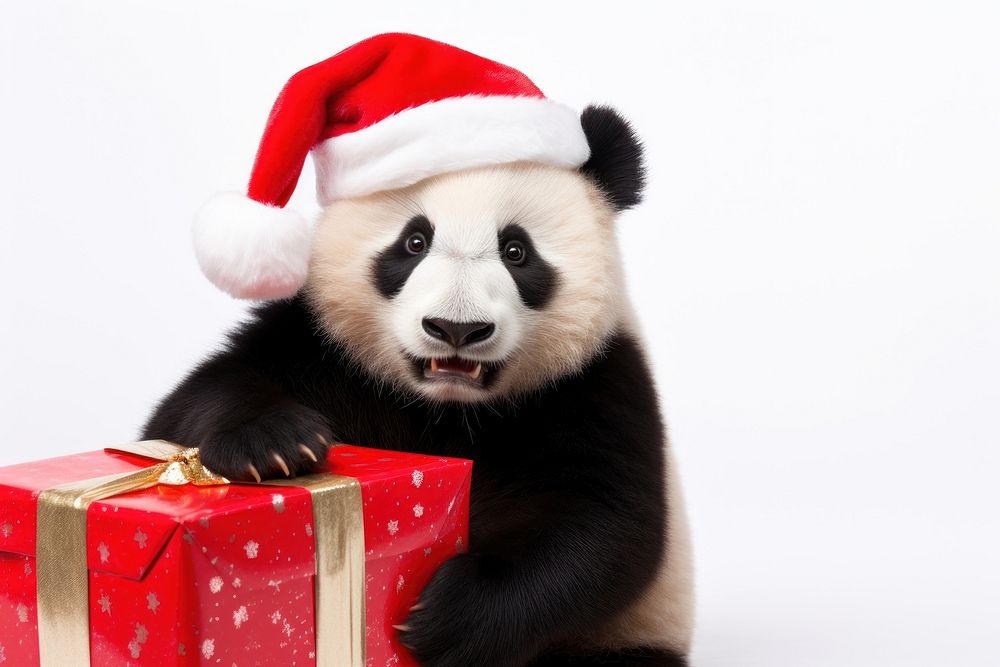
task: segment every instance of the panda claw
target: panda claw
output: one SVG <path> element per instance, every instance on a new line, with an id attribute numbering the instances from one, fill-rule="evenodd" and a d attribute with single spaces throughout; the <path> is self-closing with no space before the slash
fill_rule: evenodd
<path id="1" fill-rule="evenodd" d="M 277 453 L 272 453 L 273 458 L 279 467 L 284 473 L 286 477 L 292 476 L 291 475 L 289 468 L 283 457 Z"/>
<path id="2" fill-rule="evenodd" d="M 401 632 L 407 632 L 411 629 L 409 625 L 403 624 L 396 624 L 392 626 L 392 627 Z"/>
<path id="3" fill-rule="evenodd" d="M 304 444 L 299 444 L 299 449 L 304 455 L 315 463 L 318 463 L 318 459 L 315 453 L 308 447 Z"/>
<path id="4" fill-rule="evenodd" d="M 326 438 L 320 433 L 316 433 L 316 436 L 317 440 L 321 445 L 326 446 L 328 445 L 328 442 Z"/>
<path id="5" fill-rule="evenodd" d="M 248 464 L 248 471 L 256 481 L 257 483 L 261 483 L 262 479 L 261 475 L 253 464 Z"/>

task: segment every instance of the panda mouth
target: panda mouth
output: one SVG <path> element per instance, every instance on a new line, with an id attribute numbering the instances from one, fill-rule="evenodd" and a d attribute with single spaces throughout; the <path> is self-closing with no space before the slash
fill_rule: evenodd
<path id="1" fill-rule="evenodd" d="M 438 382 L 453 382 L 481 389 L 488 387 L 499 369 L 501 364 L 472 360 L 456 356 L 421 359 L 415 359 L 414 363 L 419 374 L 425 381 Z"/>

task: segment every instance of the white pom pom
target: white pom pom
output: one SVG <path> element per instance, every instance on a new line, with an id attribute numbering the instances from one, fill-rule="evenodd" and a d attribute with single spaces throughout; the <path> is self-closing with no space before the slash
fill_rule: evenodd
<path id="1" fill-rule="evenodd" d="M 293 296 L 304 283 L 307 275 L 313 228 L 296 212 L 260 203 L 238 193 L 221 193 L 212 197 L 198 212 L 193 229 L 193 239 L 196 257 L 203 272 L 213 284 L 236 298 L 259 300 L 278 299 Z"/>

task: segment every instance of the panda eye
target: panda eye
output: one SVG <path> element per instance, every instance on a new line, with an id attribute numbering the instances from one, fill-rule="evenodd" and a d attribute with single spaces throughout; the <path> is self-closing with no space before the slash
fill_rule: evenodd
<path id="1" fill-rule="evenodd" d="M 504 246 L 503 257 L 509 264 L 516 265 L 522 264 L 526 258 L 526 251 L 522 243 L 518 241 L 510 241 Z"/>
<path id="2" fill-rule="evenodd" d="M 407 250 L 410 254 L 416 255 L 420 254 L 426 250 L 427 244 L 425 236 L 422 233 L 418 232 L 413 234 L 406 239 L 405 246 Z"/>

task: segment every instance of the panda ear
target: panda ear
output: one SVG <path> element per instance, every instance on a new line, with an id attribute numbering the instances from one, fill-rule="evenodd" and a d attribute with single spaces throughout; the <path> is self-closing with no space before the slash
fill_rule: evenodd
<path id="1" fill-rule="evenodd" d="M 616 211 L 626 210 L 640 203 L 645 185 L 645 170 L 642 144 L 630 125 L 617 111 L 610 107 L 590 105 L 581 113 L 581 123 L 591 151 L 589 159 L 580 168 L 581 172 L 594 180 L 596 184 Z"/>

